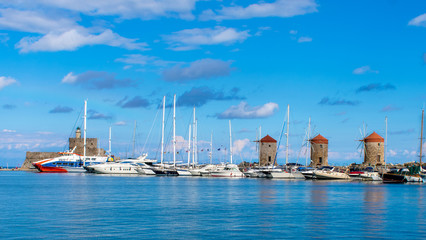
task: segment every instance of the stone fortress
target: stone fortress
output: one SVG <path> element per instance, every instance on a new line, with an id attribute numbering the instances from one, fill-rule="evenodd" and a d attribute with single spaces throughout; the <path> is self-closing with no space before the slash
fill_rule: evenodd
<path id="1" fill-rule="evenodd" d="M 26 158 L 21 168 L 23 170 L 30 170 L 35 169 L 32 163 L 40 160 L 52 158 L 61 156 L 58 152 L 26 152 Z M 71 151 L 75 148 L 74 153 L 81 155 L 85 154 L 84 153 L 84 138 L 81 137 L 81 129 L 77 128 L 74 138 L 69 138 L 69 150 Z M 86 138 L 86 156 L 106 156 L 106 152 L 103 148 L 98 148 L 98 138 Z"/>

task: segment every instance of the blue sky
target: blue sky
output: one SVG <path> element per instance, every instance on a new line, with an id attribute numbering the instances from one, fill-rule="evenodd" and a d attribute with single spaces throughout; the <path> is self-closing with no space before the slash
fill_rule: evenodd
<path id="1" fill-rule="evenodd" d="M 304 162 L 303 142 L 309 116 L 312 120 L 312 135 L 320 133 L 329 139 L 329 163 L 338 165 L 362 161 L 356 141 L 362 137 L 359 130 L 365 122 L 368 134 L 375 131 L 384 136 L 386 115 L 388 119 L 388 160 L 393 163 L 418 160 L 421 109 L 425 103 L 426 21 L 426 3 L 422 1 L 350 1 L 293 0 L 259 1 L 207 1 L 185 0 L 144 1 L 128 0 L 104 1 L 86 0 L 0 1 L 0 92 L 2 123 L 0 130 L 0 165 L 19 165 L 24 161 L 26 151 L 61 151 L 66 147 L 67 139 L 82 122 L 81 115 L 84 100 L 88 98 L 88 137 L 99 137 L 101 147 L 108 148 L 108 127 L 113 126 L 113 151 L 116 155 L 125 156 L 130 154 L 134 121 L 137 121 L 137 153 L 148 152 L 151 158 L 158 157 L 161 112 L 157 109 L 164 94 L 170 107 L 174 93 L 177 97 L 177 140 L 181 153 L 185 151 L 188 137 L 188 125 L 192 116 L 192 107 L 196 106 L 200 149 L 207 149 L 212 130 L 214 149 L 228 147 L 228 120 L 232 119 L 235 160 L 253 161 L 256 157 L 255 149 L 256 131 L 261 125 L 263 135 L 268 134 L 278 139 L 288 103 L 290 107 L 290 161 Z M 214 151 L 215 160 L 225 160 L 224 151 Z M 171 128 L 171 117 L 169 113 L 166 134 L 170 140 Z M 281 146 L 278 163 L 284 163 L 285 149 Z M 200 153 L 201 162 L 208 159 L 205 151 Z M 177 159 L 187 161 L 182 153 Z"/>

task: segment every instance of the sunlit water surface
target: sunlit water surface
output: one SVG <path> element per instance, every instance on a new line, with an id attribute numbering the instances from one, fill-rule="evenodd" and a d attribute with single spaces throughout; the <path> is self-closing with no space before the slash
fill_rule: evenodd
<path id="1" fill-rule="evenodd" d="M 362 239 L 366 238 L 383 239 L 424 239 L 426 235 L 426 185 L 417 184 L 407 185 L 390 185 L 355 182 L 294 181 L 259 179 L 224 179 L 189 177 L 156 177 L 77 174 L 50 174 L 23 172 L 0 172 L 0 238 L 5 239 L 17 238 L 32 239 L 108 239 L 261 239 L 316 238 L 322 239 L 341 238 Z"/>

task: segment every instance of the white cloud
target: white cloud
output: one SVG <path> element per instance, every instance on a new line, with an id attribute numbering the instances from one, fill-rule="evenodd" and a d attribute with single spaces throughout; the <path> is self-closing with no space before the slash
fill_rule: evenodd
<path id="1" fill-rule="evenodd" d="M 300 37 L 298 40 L 299 43 L 310 42 L 312 42 L 312 38 L 308 37 Z"/>
<path id="2" fill-rule="evenodd" d="M 210 28 L 203 28 L 187 29 L 175 32 L 171 35 L 165 36 L 163 37 L 170 43 L 173 50 L 182 51 L 195 49 L 202 45 L 217 45 L 219 44 L 230 45 L 236 42 L 242 42 L 250 36 L 248 30 L 244 31 L 239 31 L 233 28 L 229 28 L 216 26 L 214 29 Z"/>
<path id="3" fill-rule="evenodd" d="M 395 150 L 389 149 L 388 154 L 390 157 L 393 157 L 397 155 L 397 152 Z"/>
<path id="4" fill-rule="evenodd" d="M 353 74 L 359 75 L 361 74 L 370 73 L 374 73 L 378 74 L 380 72 L 376 70 L 372 70 L 370 66 L 366 65 L 368 66 L 363 66 L 355 69 L 353 70 Z"/>
<path id="5" fill-rule="evenodd" d="M 35 1 L 31 0 L 7 1 L 5 5 L 9 6 L 32 8 L 45 8 L 69 10 L 75 12 L 79 12 L 88 15 L 118 16 L 123 19 L 141 18 L 142 19 L 151 19 L 163 16 L 166 17 L 176 17 L 184 19 L 193 19 L 192 11 L 195 7 L 196 0 L 145 0 L 141 1 L 135 0 L 66 0 L 51 0 Z"/>
<path id="6" fill-rule="evenodd" d="M 409 21 L 408 25 L 415 26 L 421 26 L 425 27 L 426 25 L 426 13 L 425 13 L 423 14 L 422 14 Z"/>
<path id="7" fill-rule="evenodd" d="M 66 31 L 68 29 L 76 27 L 78 25 L 74 22 L 78 19 L 66 18 L 56 13 L 50 15 L 52 16 L 48 16 L 42 13 L 30 10 L 20 10 L 9 8 L 4 9 L 0 9 L 0 28 L 4 29 L 35 33 L 46 34 L 53 31 L 58 32 Z"/>
<path id="8" fill-rule="evenodd" d="M 233 142 L 233 153 L 236 154 L 240 154 L 245 147 L 249 144 L 250 144 L 250 140 L 246 138 L 247 139 L 240 139 Z"/>
<path id="9" fill-rule="evenodd" d="M 92 34 L 83 29 L 71 29 L 66 32 L 56 33 L 51 32 L 41 37 L 24 37 L 16 44 L 16 48 L 20 49 L 21 53 L 44 51 L 72 51 L 87 45 L 105 45 L 130 49 L 144 50 L 147 45 L 146 43 L 138 43 L 136 39 L 130 39 L 122 37 L 119 35 L 108 29 L 99 34 Z"/>
<path id="10" fill-rule="evenodd" d="M 296 30 L 291 30 L 288 32 L 292 35 L 295 35 L 299 32 Z"/>
<path id="11" fill-rule="evenodd" d="M 218 113 L 218 118 L 223 119 L 233 119 L 237 118 L 242 119 L 265 118 L 270 116 L 274 114 L 277 109 L 278 111 L 278 104 L 273 102 L 267 103 L 261 106 L 257 106 L 253 107 L 249 106 L 247 102 L 243 101 L 238 105 L 236 105 L 232 106 L 219 115 Z"/>
<path id="12" fill-rule="evenodd" d="M 17 131 L 15 130 L 3 129 L 2 132 L 5 133 L 14 133 Z"/>
<path id="13" fill-rule="evenodd" d="M 119 121 L 113 124 L 116 126 L 125 126 L 127 123 L 124 121 Z"/>
<path id="14" fill-rule="evenodd" d="M 314 0 L 278 0 L 271 3 L 260 2 L 262 3 L 252 4 L 246 7 L 239 6 L 225 7 L 215 12 L 211 10 L 207 10 L 203 12 L 200 18 L 203 20 L 215 20 L 219 21 L 229 19 L 245 19 L 261 17 L 279 17 L 284 18 L 316 12 L 318 6 Z"/>
<path id="15" fill-rule="evenodd" d="M 83 73 L 76 75 L 72 72 L 68 73 L 61 81 L 61 83 L 77 85 L 87 88 L 92 89 L 108 89 L 117 88 L 130 87 L 134 86 L 138 83 L 130 79 L 117 79 L 114 73 L 105 72 L 101 71 L 88 71 Z"/>
<path id="16" fill-rule="evenodd" d="M 17 83 L 18 83 L 14 78 L 10 77 L 8 77 L 0 76 L 0 90 L 7 86 Z"/>
<path id="17" fill-rule="evenodd" d="M 138 65 L 143 66 L 148 65 L 153 66 L 162 67 L 175 63 L 179 63 L 177 62 L 169 61 L 165 61 L 160 59 L 157 57 L 153 56 L 149 56 L 138 54 L 127 54 L 129 55 L 124 55 L 124 57 L 116 59 L 115 61 L 117 62 L 121 62 L 127 64 L 128 64 L 126 69 L 130 68 L 132 64 L 133 65 Z"/>
<path id="18" fill-rule="evenodd" d="M 232 69 L 230 68 L 231 62 L 229 61 L 225 61 L 214 59 L 203 59 L 192 62 L 188 66 L 183 66 L 181 63 L 169 69 L 164 70 L 162 74 L 164 80 L 169 81 L 185 82 L 187 81 L 199 79 L 207 79 L 216 77 L 225 76 L 229 75 Z"/>

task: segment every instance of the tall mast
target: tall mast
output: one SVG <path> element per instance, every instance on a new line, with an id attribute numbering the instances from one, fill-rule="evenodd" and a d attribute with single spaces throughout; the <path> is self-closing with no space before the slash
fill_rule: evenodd
<path id="1" fill-rule="evenodd" d="M 210 164 L 212 164 L 212 153 L 213 155 L 212 141 L 213 132 L 212 130 L 211 135 L 210 150 L 209 154 L 210 160 Z"/>
<path id="2" fill-rule="evenodd" d="M 232 133 L 231 126 L 231 122 L 229 119 L 229 129 L 230 145 L 230 161 L 232 165 L 233 162 L 233 158 L 232 143 Z"/>
<path id="3" fill-rule="evenodd" d="M 188 169 L 190 165 L 191 151 L 191 123 L 189 126 L 189 132 L 188 139 L 189 137 L 188 144 Z"/>
<path id="4" fill-rule="evenodd" d="M 161 147 L 161 164 L 163 163 L 164 153 L 164 128 L 165 112 L 165 98 L 166 98 L 164 95 L 163 100 L 163 107 L 162 124 L 162 130 Z"/>
<path id="5" fill-rule="evenodd" d="M 110 156 L 111 154 L 111 125 L 109 128 L 109 149 L 108 150 Z"/>
<path id="6" fill-rule="evenodd" d="M 259 137 L 258 148 L 259 160 L 260 162 L 261 147 L 261 141 L 262 137 L 261 132 L 261 126 L 259 126 Z"/>
<path id="7" fill-rule="evenodd" d="M 193 136 L 193 141 L 192 156 L 192 163 L 194 167 L 195 165 L 195 142 L 196 132 L 195 123 L 196 119 L 195 114 L 195 106 L 193 109 L 193 134 L 192 138 Z"/>
<path id="8" fill-rule="evenodd" d="M 387 149 L 387 136 L 388 122 L 387 115 L 385 118 L 385 138 L 384 153 L 384 158 L 385 170 L 386 168 L 386 157 L 387 153 L 386 155 Z"/>
<path id="9" fill-rule="evenodd" d="M 195 123 L 195 150 L 194 148 L 195 154 L 195 163 L 198 164 L 199 164 L 198 161 L 198 121 L 196 118 Z"/>
<path id="10" fill-rule="evenodd" d="M 174 95 L 173 106 L 173 164 L 175 168 L 176 166 L 176 136 L 175 129 L 176 131 L 175 121 L 176 99 L 176 94 Z"/>
<path id="11" fill-rule="evenodd" d="M 311 119 L 309 116 L 308 127 L 307 140 L 308 140 L 306 153 L 306 157 L 305 166 L 308 166 L 308 155 L 310 154 L 308 154 L 310 151 L 310 131 L 311 123 Z"/>
<path id="12" fill-rule="evenodd" d="M 289 119 L 290 108 L 288 104 L 287 115 L 287 126 L 286 141 L 286 166 L 287 166 L 289 154 L 289 121 L 290 117 Z"/>
<path id="13" fill-rule="evenodd" d="M 423 127 L 424 123 L 423 125 L 424 121 L 424 109 L 422 109 L 422 113 L 421 128 L 420 146 L 420 161 L 419 159 L 420 166 L 420 170 L 422 167 L 422 153 L 423 137 Z"/>
<path id="14" fill-rule="evenodd" d="M 136 133 L 136 123 L 137 125 L 136 119 L 134 124 L 133 139 L 133 143 L 132 154 L 132 158 L 136 157 L 135 156 L 135 149 Z"/>
<path id="15" fill-rule="evenodd" d="M 85 100 L 84 105 L 84 131 L 83 129 L 84 133 L 84 146 L 83 153 L 84 159 L 85 161 L 86 154 L 87 142 L 86 138 L 87 138 L 86 134 L 87 120 L 87 100 Z"/>

